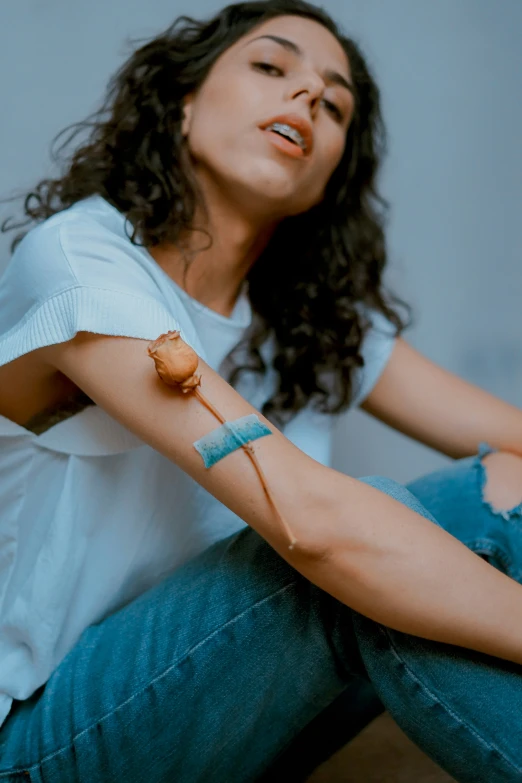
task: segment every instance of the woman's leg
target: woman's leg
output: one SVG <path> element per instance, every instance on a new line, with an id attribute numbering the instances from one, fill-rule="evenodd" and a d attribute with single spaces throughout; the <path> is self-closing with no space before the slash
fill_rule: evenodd
<path id="1" fill-rule="evenodd" d="M 477 652 L 414 637 L 378 625 L 355 613 L 354 622 L 362 656 L 375 689 L 388 710 L 407 735 L 432 758 L 457 779 L 465 783 L 504 783 L 522 780 L 522 669 L 519 665 Z M 516 501 L 522 498 L 522 459 L 508 455 L 493 455 L 485 445 L 477 457 L 457 461 L 449 467 L 411 483 L 408 488 L 423 505 L 440 524 L 479 555 L 516 580 L 522 582 L 522 504 Z"/>
<path id="2" fill-rule="evenodd" d="M 285 561 L 253 530 L 248 528 L 202 553 L 162 582 L 98 624 L 88 628 L 42 688 L 26 701 L 18 702 L 0 730 L 0 781 L 31 780 L 40 783 L 168 783 L 245 783 L 256 780 L 285 746 L 342 692 L 365 675 L 352 628 L 352 611 L 306 580 Z"/>
<path id="3" fill-rule="evenodd" d="M 278 780 L 287 783 L 304 783 L 318 766 L 326 761 L 355 737 L 372 721 L 386 710 L 371 683 L 366 677 L 355 679 L 339 696 L 311 721 L 271 763 L 263 775 L 258 779 L 256 783 L 273 783 Z"/>
<path id="4" fill-rule="evenodd" d="M 477 457 L 456 461 L 444 469 L 420 478 L 407 487 L 439 524 L 496 567 L 522 582 L 522 465 L 522 459 L 503 454 L 494 455 L 492 449 L 483 444 Z M 351 720 L 354 713 L 354 696 L 359 696 L 358 708 L 368 716 L 368 723 L 385 710 L 372 682 L 357 682 L 343 693 L 305 728 L 277 760 L 265 780 L 275 779 L 304 780 L 306 775 L 299 776 L 301 758 L 310 762 L 303 770 L 310 770 L 314 759 L 319 765 L 349 741 L 343 735 L 342 726 Z M 400 715 L 395 715 L 401 725 L 413 736 Z M 519 744 L 519 751 L 518 764 L 522 764 L 522 748 Z M 368 640 L 376 638 L 374 631 L 368 634 Z M 431 756 L 436 757 L 427 746 L 423 747 Z M 509 705 L 509 694 L 506 694 L 506 711 Z M 422 746 L 416 734 L 412 737 Z M 473 773 L 469 779 L 477 780 Z M 312 743 L 314 735 L 317 741 Z"/>
<path id="5" fill-rule="evenodd" d="M 359 649 L 381 700 L 413 740 L 459 780 L 492 783 L 521 780 L 522 741 L 514 717 L 522 712 L 522 681 L 520 667 L 485 655 L 393 632 L 347 608 L 296 573 L 253 531 L 248 529 L 208 550 L 156 587 L 98 625 L 89 627 L 40 692 L 18 705 L 0 732 L 0 780 L 15 781 L 15 773 L 29 769 L 33 781 L 59 783 L 115 781 L 175 781 L 179 783 L 252 781 L 261 776 L 273 759 L 323 710 L 354 682 L 354 677 L 366 675 Z M 383 478 L 367 481 L 428 516 L 407 489 Z"/>

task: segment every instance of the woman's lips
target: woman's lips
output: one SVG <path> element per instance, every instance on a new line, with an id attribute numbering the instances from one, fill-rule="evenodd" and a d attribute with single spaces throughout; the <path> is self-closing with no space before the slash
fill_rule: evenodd
<path id="1" fill-rule="evenodd" d="M 281 114 L 265 120 L 258 126 L 262 130 L 268 130 L 277 124 L 284 125 L 288 125 L 299 133 L 304 143 L 303 147 L 304 157 L 310 156 L 313 150 L 314 144 L 314 131 L 311 122 L 297 113 L 293 112 Z"/>
<path id="2" fill-rule="evenodd" d="M 268 130 L 261 131 L 266 135 L 271 143 L 282 152 L 291 157 L 296 158 L 304 158 L 305 154 L 304 150 L 296 144 L 285 138 L 276 132 Z"/>

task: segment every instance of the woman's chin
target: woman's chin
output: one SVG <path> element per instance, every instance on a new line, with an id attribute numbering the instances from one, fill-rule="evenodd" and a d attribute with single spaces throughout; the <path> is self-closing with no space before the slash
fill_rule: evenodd
<path id="1" fill-rule="evenodd" d="M 258 210 L 265 212 L 273 211 L 279 215 L 284 216 L 306 211 L 312 204 L 303 204 L 303 186 L 298 187 L 295 181 L 288 178 L 271 176 L 272 177 L 252 177 L 241 183 L 238 189 L 240 202 L 255 204 Z"/>
<path id="2" fill-rule="evenodd" d="M 289 165 L 282 155 L 282 160 L 277 160 L 264 155 L 249 160 L 243 166 L 238 165 L 234 172 L 236 177 L 257 190 L 271 196 L 275 197 L 280 193 L 288 196 L 298 191 L 303 178 L 301 173 L 295 165 Z"/>

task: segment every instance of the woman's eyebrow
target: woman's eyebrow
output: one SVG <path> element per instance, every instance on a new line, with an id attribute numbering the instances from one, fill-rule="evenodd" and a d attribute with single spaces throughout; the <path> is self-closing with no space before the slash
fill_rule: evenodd
<path id="1" fill-rule="evenodd" d="M 266 34 L 250 40 L 246 45 L 258 40 L 267 39 L 274 41 L 290 52 L 303 59 L 304 54 L 301 48 L 294 42 L 288 39 L 278 36 Z M 331 83 L 339 85 L 347 89 L 350 93 L 354 94 L 354 85 L 339 73 L 336 71 L 328 69 L 324 74 L 325 79 Z"/>

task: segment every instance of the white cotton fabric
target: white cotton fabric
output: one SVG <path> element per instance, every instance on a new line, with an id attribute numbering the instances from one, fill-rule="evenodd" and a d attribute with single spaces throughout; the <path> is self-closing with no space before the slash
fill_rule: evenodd
<path id="1" fill-rule="evenodd" d="M 88 626 L 102 620 L 211 544 L 245 527 L 245 523 L 163 456 L 135 436 L 97 406 L 92 406 L 38 436 L 0 415 L 0 724 L 5 720 L 13 699 L 24 700 L 43 684 Z M 41 346 L 70 340 L 79 330 L 151 340 L 175 328 L 210 366 L 219 372 L 224 357 L 238 343 L 253 319 L 246 283 L 230 318 L 219 315 L 192 298 L 167 276 L 146 250 L 130 243 L 124 216 L 100 196 L 90 197 L 32 229 L 17 248 L 0 282 L 0 366 Z M 284 433 L 295 444 L 322 464 L 329 464 L 334 419 L 305 408 L 289 423 Z M 369 394 L 388 360 L 394 344 L 393 329 L 382 316 L 373 316 L 374 327 L 364 342 L 365 369 L 358 376 L 356 405 Z M 275 375 L 269 370 L 261 383 L 258 376 L 246 375 L 238 389 L 258 410 L 270 395 Z M 264 358 L 270 360 L 270 343 L 263 347 Z"/>

